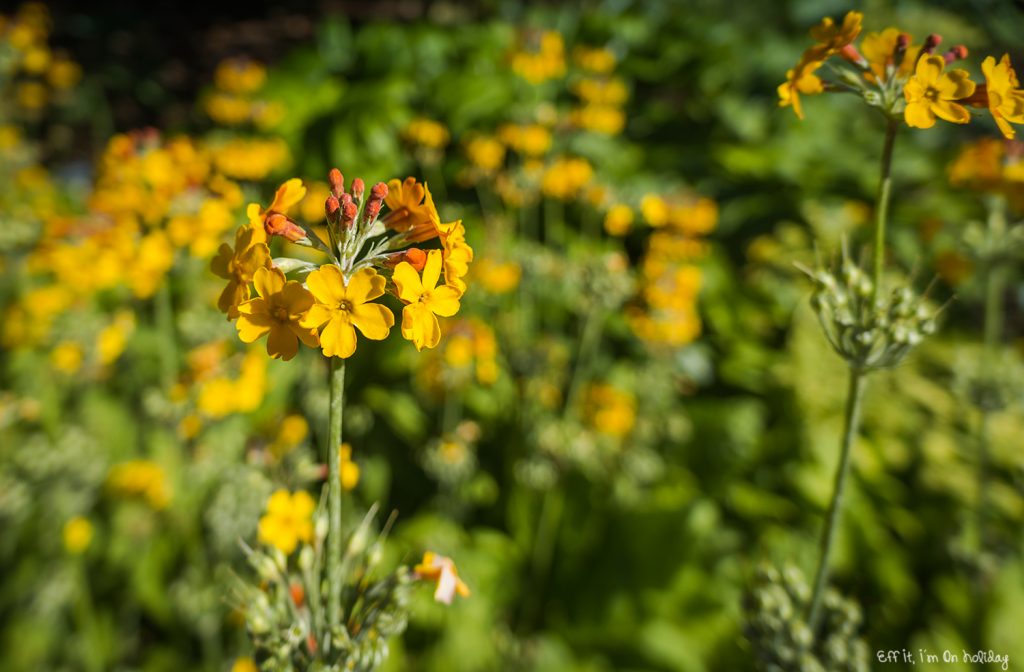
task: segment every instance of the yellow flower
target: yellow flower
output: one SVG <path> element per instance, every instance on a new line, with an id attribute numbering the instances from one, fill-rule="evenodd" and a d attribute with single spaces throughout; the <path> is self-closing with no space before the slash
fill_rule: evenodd
<path id="1" fill-rule="evenodd" d="M 266 70 L 261 64 L 244 58 L 230 58 L 219 63 L 214 75 L 215 85 L 221 90 L 239 94 L 250 93 L 262 87 L 266 78 Z"/>
<path id="2" fill-rule="evenodd" d="M 628 205 L 622 204 L 614 204 L 608 211 L 605 216 L 604 225 L 605 231 L 609 234 L 615 236 L 622 236 L 628 233 L 632 225 L 634 218 L 634 214 L 632 210 Z"/>
<path id="3" fill-rule="evenodd" d="M 343 489 L 347 491 L 351 491 L 357 486 L 360 476 L 360 467 L 351 459 L 352 451 L 351 445 L 347 443 L 341 443 L 339 454 L 340 466 L 340 478 Z"/>
<path id="4" fill-rule="evenodd" d="M 818 53 L 818 58 L 823 59 L 837 52 L 854 41 L 860 33 L 863 16 L 861 12 L 851 11 L 845 15 L 842 24 L 836 25 L 832 17 L 826 17 L 816 26 L 810 30 L 810 35 L 818 44 L 811 48 Z"/>
<path id="5" fill-rule="evenodd" d="M 580 46 L 575 49 L 573 53 L 574 60 L 582 69 L 601 74 L 608 74 L 615 66 L 616 62 L 616 58 L 613 52 L 606 48 L 591 48 Z"/>
<path id="6" fill-rule="evenodd" d="M 645 221 L 651 226 L 657 228 L 663 226 L 668 223 L 670 214 L 670 209 L 667 202 L 659 196 L 654 194 L 646 194 L 641 200 L 640 207 L 641 213 Z"/>
<path id="7" fill-rule="evenodd" d="M 930 55 L 920 59 L 917 64 L 915 74 L 904 87 L 904 93 L 907 103 L 904 115 L 908 126 L 925 129 L 934 126 L 936 117 L 954 123 L 964 124 L 969 122 L 970 114 L 964 106 L 954 102 L 971 96 L 975 90 L 975 83 L 970 80 L 968 71 L 960 69 L 954 69 L 944 74 L 945 62 L 942 56 Z"/>
<path id="8" fill-rule="evenodd" d="M 421 278 L 411 264 L 403 262 L 396 266 L 393 276 L 399 298 L 407 304 L 403 310 L 402 335 L 407 339 L 412 341 L 418 350 L 435 347 L 440 339 L 440 328 L 436 315 L 447 317 L 456 314 L 459 309 L 462 292 L 448 285 L 436 286 L 440 278 L 442 263 L 442 253 L 437 250 L 431 250 L 428 255 Z"/>
<path id="9" fill-rule="evenodd" d="M 34 81 L 29 81 L 18 84 L 16 90 L 16 100 L 19 106 L 27 110 L 38 110 L 45 106 L 47 102 L 47 89 L 41 84 Z"/>
<path id="10" fill-rule="evenodd" d="M 504 294 L 513 290 L 518 286 L 521 276 L 521 267 L 515 262 L 499 262 L 493 259 L 485 258 L 474 264 L 473 278 L 483 286 L 485 290 L 492 294 Z"/>
<path id="11" fill-rule="evenodd" d="M 134 317 L 130 311 L 119 311 L 115 317 L 114 322 L 110 324 L 100 331 L 97 340 L 97 346 L 100 364 L 109 365 L 118 359 L 124 350 L 128 335 L 135 329 Z"/>
<path id="12" fill-rule="evenodd" d="M 313 538 L 314 529 L 312 520 L 315 504 L 311 496 L 305 491 L 301 490 L 292 494 L 282 488 L 272 494 L 267 503 L 267 513 L 260 518 L 258 526 L 258 538 L 261 543 L 275 547 L 288 556 L 294 551 L 299 541 L 310 543 Z"/>
<path id="13" fill-rule="evenodd" d="M 456 566 L 450 558 L 428 551 L 424 555 L 421 563 L 412 568 L 415 578 L 423 580 L 433 581 L 438 584 L 434 594 L 434 599 L 445 604 L 451 604 L 455 594 L 465 598 L 470 596 L 471 592 L 467 585 L 459 578 Z"/>
<path id="14" fill-rule="evenodd" d="M 230 672 L 259 672 L 259 671 L 253 659 L 249 657 L 238 657 L 234 662 L 231 668 Z"/>
<path id="15" fill-rule="evenodd" d="M 477 136 L 466 142 L 465 149 L 468 158 L 474 165 L 486 174 L 492 174 L 501 168 L 504 162 L 505 148 L 497 139 L 489 136 Z"/>
<path id="16" fill-rule="evenodd" d="M 586 159 L 562 157 L 552 162 L 545 171 L 541 179 L 541 190 L 545 195 L 562 200 L 569 200 L 575 197 L 581 189 L 589 183 L 593 175 L 593 168 Z"/>
<path id="17" fill-rule="evenodd" d="M 896 50 L 899 37 L 903 32 L 897 28 L 890 27 L 879 33 L 869 33 L 865 35 L 860 44 L 861 53 L 868 62 L 873 73 L 878 80 L 884 80 L 886 76 L 886 70 L 891 63 Z M 921 45 L 909 45 L 895 74 L 900 78 L 905 78 L 913 71 Z"/>
<path id="18" fill-rule="evenodd" d="M 68 89 L 75 85 L 81 77 L 81 69 L 79 65 L 65 58 L 57 57 L 51 63 L 47 72 L 47 78 L 52 87 L 59 89 Z"/>
<path id="19" fill-rule="evenodd" d="M 445 224 L 441 235 L 443 247 L 442 252 L 443 264 L 446 284 L 456 288 L 461 293 L 465 293 L 467 286 L 463 279 L 468 272 L 469 264 L 473 259 L 474 251 L 467 243 L 465 239 L 465 229 L 460 219 L 449 224 Z"/>
<path id="20" fill-rule="evenodd" d="M 271 447 L 271 451 L 275 456 L 279 458 L 304 441 L 308 434 L 309 428 L 308 423 L 304 417 L 295 413 L 284 418 L 281 423 L 279 428 L 277 437 Z"/>
<path id="21" fill-rule="evenodd" d="M 51 362 L 56 370 L 66 374 L 74 374 L 80 369 L 84 358 L 84 354 L 81 345 L 70 341 L 66 341 L 57 345 L 53 350 L 51 354 Z"/>
<path id="22" fill-rule="evenodd" d="M 301 326 L 316 329 L 326 324 L 320 335 L 320 344 L 325 356 L 347 358 L 353 354 L 356 348 L 355 326 L 370 340 L 384 340 L 394 324 L 394 316 L 387 307 L 370 301 L 383 295 L 387 280 L 370 267 L 358 271 L 349 279 L 347 287 L 341 270 L 333 264 L 327 264 L 307 275 L 306 282 L 316 301 L 300 322 Z"/>
<path id="23" fill-rule="evenodd" d="M 1005 53 L 998 64 L 992 56 L 987 57 L 981 65 L 986 81 L 986 89 L 988 100 L 988 108 L 1005 138 L 1012 140 L 1015 136 L 1015 131 L 1009 123 L 1024 124 L 1024 90 L 1020 90 L 1017 76 L 1010 62 L 1009 55 Z"/>
<path id="24" fill-rule="evenodd" d="M 166 481 L 164 470 L 159 464 L 148 460 L 132 460 L 112 467 L 107 478 L 107 485 L 114 493 L 124 496 L 134 496 L 144 498 L 151 507 L 158 510 L 166 507 L 171 500 L 171 493 Z"/>
<path id="25" fill-rule="evenodd" d="M 780 107 L 792 106 L 796 114 L 800 119 L 804 118 L 799 95 L 817 95 L 824 91 L 822 80 L 813 73 L 822 65 L 823 60 L 817 59 L 812 59 L 807 56 L 809 52 L 805 52 L 797 66 L 786 73 L 786 81 L 777 88 Z"/>
<path id="26" fill-rule="evenodd" d="M 75 516 L 67 521 L 63 528 L 63 542 L 66 550 L 72 554 L 81 554 L 87 549 L 91 542 L 94 535 L 94 530 L 93 526 L 89 520 L 81 516 Z"/>
<path id="27" fill-rule="evenodd" d="M 268 333 L 267 352 L 272 358 L 280 358 L 286 361 L 292 359 L 297 353 L 299 340 L 310 347 L 316 347 L 319 343 L 315 329 L 301 326 L 301 319 L 314 303 L 313 295 L 295 281 L 287 281 L 283 272 L 276 268 L 259 268 L 254 275 L 254 284 L 259 297 L 245 302 L 238 306 L 239 316 L 236 324 L 240 340 L 246 343 L 252 343 Z"/>
<path id="28" fill-rule="evenodd" d="M 387 228 L 405 234 L 408 242 L 421 242 L 437 235 L 435 223 L 439 221 L 439 216 L 426 183 L 418 183 L 414 177 L 408 177 L 403 181 L 394 178 L 388 182 L 388 191 L 384 202 L 390 210 L 381 221 Z"/>
<path id="29" fill-rule="evenodd" d="M 216 256 L 211 262 L 211 269 L 214 274 L 230 281 L 219 296 L 217 304 L 219 309 L 228 315 L 228 320 L 237 318 L 239 305 L 251 297 L 249 285 L 258 269 L 271 267 L 270 251 L 265 242 L 265 234 L 262 228 L 243 226 L 236 230 L 234 250 L 226 243 L 221 245 Z"/>
<path id="30" fill-rule="evenodd" d="M 513 150 L 530 157 L 544 156 L 551 147 L 552 141 L 551 132 L 545 127 L 539 124 L 520 125 L 516 124 L 505 124 L 498 129 L 498 137 Z"/>
<path id="31" fill-rule="evenodd" d="M 589 387 L 587 403 L 589 421 L 599 433 L 615 438 L 620 439 L 629 434 L 635 424 L 636 416 L 636 402 L 632 395 L 607 384 L 596 384 Z"/>
<path id="32" fill-rule="evenodd" d="M 407 139 L 416 144 L 433 149 L 440 149 L 448 143 L 450 136 L 447 128 L 439 122 L 424 118 L 416 118 L 406 126 L 403 133 Z"/>

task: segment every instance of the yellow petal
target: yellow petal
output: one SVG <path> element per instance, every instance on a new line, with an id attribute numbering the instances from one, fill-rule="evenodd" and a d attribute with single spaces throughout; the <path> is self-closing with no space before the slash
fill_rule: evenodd
<path id="1" fill-rule="evenodd" d="M 285 361 L 292 359 L 298 351 L 298 339 L 294 333 L 285 325 L 275 322 L 270 327 L 267 345 L 267 352 L 273 358 L 279 358 Z"/>
<path id="2" fill-rule="evenodd" d="M 442 285 L 431 292 L 429 300 L 426 303 L 432 312 L 445 317 L 451 316 L 457 313 L 460 307 L 460 302 L 461 292 L 455 288 L 447 285 Z"/>
<path id="3" fill-rule="evenodd" d="M 967 124 L 970 120 L 970 112 L 962 105 L 944 100 L 937 100 L 931 106 L 931 110 L 939 117 L 946 121 L 961 124 Z"/>
<path id="4" fill-rule="evenodd" d="M 922 58 L 918 61 L 915 73 L 915 76 L 923 86 L 927 87 L 935 84 L 944 70 L 945 62 L 942 56 L 936 55 L 930 55 Z"/>
<path id="5" fill-rule="evenodd" d="M 283 272 L 276 268 L 259 268 L 254 275 L 254 284 L 260 297 L 265 298 L 282 290 L 285 284 L 286 280 Z"/>
<path id="6" fill-rule="evenodd" d="M 317 270 L 310 273 L 306 278 L 306 283 L 309 289 L 319 302 L 332 307 L 337 307 L 346 296 L 342 274 L 339 268 L 333 264 L 324 264 Z"/>
<path id="7" fill-rule="evenodd" d="M 313 328 L 305 328 L 301 326 L 296 322 L 290 322 L 287 326 L 300 341 L 308 347 L 315 348 L 320 346 L 319 338 L 317 334 L 317 330 Z"/>
<path id="8" fill-rule="evenodd" d="M 314 304 L 305 314 L 299 322 L 300 326 L 310 328 L 319 328 L 332 317 L 332 310 L 321 304 Z"/>
<path id="9" fill-rule="evenodd" d="M 304 198 L 306 194 L 306 189 L 299 178 L 292 178 L 280 186 L 277 191 L 271 204 L 268 209 L 284 214 L 290 208 Z"/>
<path id="10" fill-rule="evenodd" d="M 960 69 L 953 69 L 945 75 L 937 82 L 936 87 L 939 91 L 942 98 L 949 100 L 955 100 L 965 98 L 970 96 L 974 93 L 976 86 L 974 82 L 970 80 L 968 71 Z"/>
<path id="11" fill-rule="evenodd" d="M 431 250 L 428 253 L 422 276 L 422 285 L 425 291 L 429 291 L 436 287 L 440 277 L 442 266 L 442 254 L 440 250 Z"/>
<path id="12" fill-rule="evenodd" d="M 232 248 L 226 243 L 222 243 L 219 247 L 216 256 L 211 260 L 210 269 L 215 275 L 225 279 L 230 279 L 233 277 L 229 270 L 229 264 L 234 255 Z"/>
<path id="13" fill-rule="evenodd" d="M 240 340 L 246 343 L 253 343 L 271 330 L 271 327 L 275 324 L 266 313 L 246 314 L 240 312 L 236 325 Z M 245 304 L 238 309 L 241 311 Z"/>
<path id="14" fill-rule="evenodd" d="M 923 101 L 918 102 L 911 102 L 907 104 L 904 115 L 907 126 L 925 129 L 930 128 L 935 125 L 935 118 L 928 103 Z"/>
<path id="15" fill-rule="evenodd" d="M 356 348 L 356 335 L 354 329 L 342 312 L 330 320 L 321 333 L 320 342 L 325 356 L 347 358 L 353 354 Z"/>
<path id="16" fill-rule="evenodd" d="M 314 299 L 312 294 L 299 283 L 295 281 L 290 281 L 285 284 L 280 293 L 282 302 L 286 307 L 290 317 L 294 318 L 304 313 L 314 305 Z"/>
<path id="17" fill-rule="evenodd" d="M 383 295 L 386 282 L 385 278 L 381 276 L 372 268 L 364 268 L 355 273 L 350 279 L 346 291 L 346 295 L 349 301 L 355 304 L 364 303 Z"/>
<path id="18" fill-rule="evenodd" d="M 391 311 L 385 306 L 375 303 L 362 303 L 354 306 L 350 316 L 351 322 L 368 338 L 372 340 L 382 340 L 387 338 L 390 329 L 394 324 L 394 317 Z"/>
<path id="19" fill-rule="evenodd" d="M 401 262 L 395 268 L 392 276 L 399 298 L 408 303 L 412 303 L 418 301 L 423 292 L 423 286 L 420 280 L 420 277 L 413 266 L 407 262 Z"/>

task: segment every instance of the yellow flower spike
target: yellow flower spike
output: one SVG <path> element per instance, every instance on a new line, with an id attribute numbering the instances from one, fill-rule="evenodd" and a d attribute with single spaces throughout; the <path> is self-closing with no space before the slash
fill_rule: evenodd
<path id="1" fill-rule="evenodd" d="M 421 562 L 412 569 L 416 579 L 436 582 L 437 586 L 434 595 L 436 601 L 446 604 L 450 604 L 456 594 L 465 598 L 470 596 L 471 592 L 467 585 L 460 579 L 454 562 L 449 558 L 430 551 L 426 551 Z"/>
<path id="2" fill-rule="evenodd" d="M 447 285 L 437 286 L 441 274 L 442 264 L 442 253 L 438 250 L 431 250 L 428 255 L 421 277 L 409 262 L 403 262 L 397 265 L 394 271 L 393 278 L 399 298 L 408 305 L 403 308 L 402 336 L 414 343 L 418 350 L 435 347 L 440 339 L 440 328 L 436 315 L 448 317 L 457 313 L 460 307 L 461 290 Z"/>
<path id="3" fill-rule="evenodd" d="M 229 320 L 237 318 L 239 305 L 251 297 L 249 285 L 258 269 L 271 267 L 271 258 L 262 228 L 258 229 L 243 226 L 237 229 L 234 249 L 224 242 L 211 262 L 211 271 L 218 276 L 229 281 L 219 297 L 217 305 L 220 310 L 228 315 Z"/>
<path id="4" fill-rule="evenodd" d="M 326 357 L 349 358 L 356 349 L 356 328 L 371 340 L 383 340 L 388 336 L 390 328 L 394 325 L 394 316 L 386 306 L 371 301 L 383 295 L 387 280 L 371 268 L 364 268 L 354 274 L 346 286 L 343 275 L 337 266 L 328 263 L 307 276 L 306 283 L 317 302 L 309 310 L 300 322 L 301 326 L 316 329 L 323 326 L 320 336 L 320 344 Z"/>
<path id="5" fill-rule="evenodd" d="M 906 122 L 911 127 L 927 129 L 934 125 L 936 117 L 953 123 L 964 124 L 969 122 L 970 114 L 964 106 L 954 101 L 965 99 L 974 93 L 976 86 L 969 78 L 969 73 L 961 69 L 955 69 L 945 72 L 945 61 L 942 56 L 930 55 L 922 58 L 918 61 L 914 75 L 903 88 L 907 104 L 904 114 Z"/>
<path id="6" fill-rule="evenodd" d="M 239 315 L 236 325 L 240 340 L 246 343 L 252 343 L 268 333 L 267 352 L 272 358 L 279 358 L 288 361 L 297 354 L 299 340 L 311 348 L 319 345 L 316 329 L 304 327 L 300 323 L 305 314 L 314 304 L 314 296 L 296 281 L 287 281 L 283 272 L 276 268 L 259 268 L 254 275 L 254 282 L 259 298 L 251 299 L 238 306 Z"/>
<path id="7" fill-rule="evenodd" d="M 275 547 L 285 554 L 290 555 L 296 548 L 299 541 L 309 543 L 313 540 L 314 530 L 312 515 L 315 509 L 315 501 L 306 491 L 299 490 L 293 494 L 284 489 L 279 489 L 272 494 L 267 503 L 267 513 L 260 518 L 258 525 L 258 538 L 261 543 Z"/>
<path id="8" fill-rule="evenodd" d="M 986 81 L 985 88 L 987 95 L 989 109 L 1005 139 L 1014 139 L 1015 131 L 1009 123 L 1024 124 L 1024 91 L 1019 88 L 1019 81 L 1010 61 L 1009 54 L 1004 54 L 998 65 L 992 56 L 987 57 L 981 65 Z"/>

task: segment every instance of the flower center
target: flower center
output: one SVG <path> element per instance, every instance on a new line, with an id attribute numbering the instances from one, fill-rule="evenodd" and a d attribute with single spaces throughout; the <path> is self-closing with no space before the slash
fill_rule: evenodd
<path id="1" fill-rule="evenodd" d="M 929 100 L 933 101 L 937 101 L 939 97 L 939 90 L 933 87 L 928 87 L 925 92 L 924 97 Z"/>
<path id="2" fill-rule="evenodd" d="M 281 306 L 277 306 L 272 310 L 272 314 L 275 319 L 280 322 L 285 322 L 289 321 L 289 312 L 285 307 Z"/>
<path id="3" fill-rule="evenodd" d="M 341 300 L 337 308 L 341 311 L 349 313 L 352 312 L 353 304 L 348 300 Z"/>

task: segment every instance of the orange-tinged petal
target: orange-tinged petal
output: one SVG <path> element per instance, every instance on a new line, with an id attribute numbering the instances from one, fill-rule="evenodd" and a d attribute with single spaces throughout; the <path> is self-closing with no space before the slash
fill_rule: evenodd
<path id="1" fill-rule="evenodd" d="M 967 124 L 970 120 L 970 112 L 962 105 L 945 100 L 939 100 L 932 103 L 931 108 L 935 115 L 949 122 L 961 124 Z"/>
<path id="2" fill-rule="evenodd" d="M 407 262 L 401 262 L 395 267 L 392 278 L 395 284 L 398 295 L 400 299 L 408 303 L 412 303 L 418 301 L 423 292 L 423 286 L 421 282 L 420 277 L 412 265 Z"/>
<path id="3" fill-rule="evenodd" d="M 320 342 L 325 356 L 347 358 L 353 354 L 356 348 L 356 335 L 353 327 L 344 313 L 340 313 L 330 320 L 321 333 Z"/>
<path id="4" fill-rule="evenodd" d="M 372 340 L 382 340 L 387 337 L 390 329 L 394 324 L 394 316 L 387 307 L 376 303 L 364 303 L 354 305 L 350 317 L 351 322 L 368 338 Z"/>
<path id="5" fill-rule="evenodd" d="M 270 328 L 267 344 L 267 352 L 273 358 L 279 358 L 285 361 L 292 359 L 297 354 L 298 348 L 298 338 L 286 325 L 275 322 Z"/>
<path id="6" fill-rule="evenodd" d="M 292 178 L 281 185 L 276 192 L 268 211 L 275 211 L 284 214 L 290 208 L 302 200 L 306 194 L 306 189 L 299 178 Z"/>

